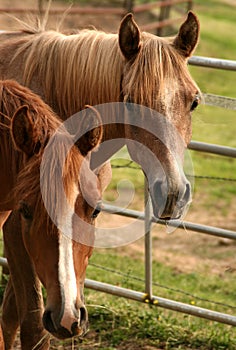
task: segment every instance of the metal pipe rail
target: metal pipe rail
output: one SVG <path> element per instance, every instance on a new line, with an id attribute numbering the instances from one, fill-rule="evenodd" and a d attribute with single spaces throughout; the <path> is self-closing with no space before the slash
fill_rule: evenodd
<path id="1" fill-rule="evenodd" d="M 148 11 L 158 8 L 170 6 L 170 7 L 179 4 L 186 3 L 190 3 L 193 1 L 181 0 L 166 0 L 164 1 L 159 1 L 143 4 L 135 5 L 133 8 L 133 13 L 141 13 L 145 11 Z"/>
<path id="2" fill-rule="evenodd" d="M 236 148 L 234 148 L 226 146 L 221 146 L 214 144 L 210 144 L 202 142 L 195 141 L 191 141 L 188 147 L 188 148 L 192 150 L 210 153 L 229 157 L 236 158 Z"/>
<path id="3" fill-rule="evenodd" d="M 222 228 L 218 228 L 211 226 L 203 225 L 185 221 L 177 220 L 169 220 L 167 225 L 174 227 L 187 230 L 219 237 L 224 238 L 233 239 L 231 240 L 236 240 L 236 231 L 227 230 Z M 103 211 L 112 214 L 138 219 L 144 221 L 145 219 L 145 213 L 139 211 L 128 209 L 120 208 L 112 205 L 102 204 L 100 208 L 102 212 Z M 152 223 L 157 223 L 166 226 L 166 221 L 152 217 Z"/>
<path id="4" fill-rule="evenodd" d="M 171 310 L 176 311 L 211 320 L 219 322 L 230 325 L 236 326 L 236 316 L 233 316 L 203 308 L 198 307 L 179 302 L 156 296 L 153 296 L 149 299 L 147 294 L 116 286 L 105 283 L 87 279 L 85 281 L 85 287 L 98 291 L 107 293 L 121 297 L 123 297 L 137 301 L 147 303 L 161 307 Z"/>
<path id="5" fill-rule="evenodd" d="M 205 67 L 220 69 L 234 71 L 236 71 L 236 61 L 223 59 L 213 58 L 198 56 L 192 56 L 188 61 L 189 64 L 191 65 Z"/>
<path id="6" fill-rule="evenodd" d="M 152 304 L 153 305 L 167 309 L 191 315 L 210 320 L 234 326 L 236 326 L 236 316 L 232 316 L 230 315 L 191 305 L 152 295 L 148 295 L 148 293 L 143 293 L 105 283 L 89 279 L 85 279 L 85 287 L 94 290 L 107 293 L 113 295 L 130 299 L 135 301 Z M 0 258 L 0 265 L 8 268 L 7 258 Z"/>

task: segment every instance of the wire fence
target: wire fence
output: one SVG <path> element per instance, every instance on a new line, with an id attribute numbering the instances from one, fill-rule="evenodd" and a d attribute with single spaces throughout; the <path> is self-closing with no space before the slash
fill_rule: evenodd
<path id="1" fill-rule="evenodd" d="M 142 279 L 138 277 L 125 274 L 119 271 L 95 264 L 92 265 L 96 268 L 131 279 L 138 281 L 144 284 L 144 293 L 119 287 L 98 281 L 86 280 L 85 284 L 88 288 L 118 296 L 132 299 L 141 302 L 146 302 L 168 309 L 231 325 L 236 325 L 236 316 L 231 315 L 195 306 L 182 303 L 172 300 L 163 298 L 153 295 L 152 287 L 155 286 L 200 300 L 206 302 L 235 310 L 236 306 L 203 298 L 188 292 L 178 289 L 163 285 L 153 280 L 152 271 L 152 235 L 151 230 L 146 230 L 145 241 L 145 278 Z M 236 240 L 236 232 L 215 227 L 187 222 L 180 222 L 176 220 L 168 224 L 187 230 L 190 230 L 201 233 Z M 155 219 L 151 216 L 148 207 L 143 213 L 133 210 L 124 209 L 106 205 L 101 209 L 112 214 L 122 215 L 133 218 L 138 218 L 145 221 L 145 228 L 150 227 L 150 222 L 156 222 L 165 225 L 165 221 Z M 222 156 L 236 158 L 236 148 L 203 143 L 202 142 L 192 141 L 189 148 L 198 152 L 205 152 Z M 236 61 L 224 60 L 202 57 L 192 57 L 189 61 L 189 63 L 197 66 L 236 71 Z M 209 94 L 204 94 L 205 103 L 212 106 L 236 110 L 236 99 Z M 236 178 L 228 178 L 216 176 L 202 175 L 194 175 L 197 179 L 201 179 L 235 182 Z M 128 167 L 135 170 L 140 169 L 137 165 L 134 165 L 130 160 L 126 164 L 113 164 L 113 168 L 119 168 Z"/>
<path id="2" fill-rule="evenodd" d="M 232 305 L 225 303 L 212 300 L 206 298 L 200 297 L 195 294 L 190 293 L 185 291 L 181 289 L 171 287 L 161 284 L 157 282 L 153 281 L 152 285 L 166 290 L 171 292 L 175 292 L 175 293 L 190 297 L 194 300 L 197 300 L 209 303 L 213 305 L 217 305 L 220 306 L 234 310 L 236 310 L 236 305 Z M 126 273 L 101 265 L 94 263 L 90 263 L 90 267 L 91 266 L 97 269 L 114 274 L 119 276 L 124 277 L 128 280 L 135 281 L 142 283 L 142 286 L 145 282 L 145 279 Z"/>
<path id="3" fill-rule="evenodd" d="M 102 282 L 86 279 L 85 286 L 88 288 L 118 296 L 132 299 L 141 302 L 148 303 L 171 310 L 177 311 L 203 318 L 231 325 L 236 325 L 236 316 L 230 315 L 199 307 L 187 304 L 153 295 L 152 289 L 154 286 L 199 300 L 215 305 L 235 310 L 236 306 L 204 298 L 180 289 L 167 286 L 153 280 L 152 271 L 152 242 L 151 223 L 154 222 L 162 225 L 166 225 L 166 221 L 156 219 L 151 216 L 150 208 L 146 205 L 145 212 L 120 208 L 111 205 L 103 204 L 101 210 L 111 214 L 124 216 L 132 218 L 136 218 L 145 222 L 145 277 L 141 278 L 120 271 L 96 264 L 89 264 L 95 268 L 133 280 L 137 281 L 144 284 L 144 292 L 141 292 L 116 286 Z M 220 228 L 188 222 L 181 222 L 178 220 L 171 220 L 169 223 L 170 226 L 201 233 L 229 239 L 236 240 L 236 232 Z M 236 148 L 214 145 L 193 141 L 189 148 L 197 151 L 206 152 L 236 158 Z M 236 182 L 236 178 L 232 178 L 218 177 L 206 175 L 194 175 L 194 177 L 202 180 L 206 179 L 208 180 Z M 123 164 L 113 164 L 113 168 L 128 168 L 137 171 L 141 167 L 128 160 Z M 227 101 L 231 105 L 226 107 L 235 110 L 235 99 L 220 97 L 220 107 L 227 105 Z M 201 66 L 205 63 L 208 68 L 211 61 L 208 57 L 205 61 L 201 56 Z M 221 69 L 228 69 L 228 61 L 224 60 L 220 65 Z M 0 265 L 7 268 L 7 260 L 4 258 L 0 258 Z M 194 64 L 198 65 L 198 59 L 194 59 Z M 212 65 L 215 69 L 215 60 L 213 60 Z M 215 97 L 211 100 L 211 104 L 214 104 Z M 233 71 L 236 66 L 236 61 L 233 65 Z M 232 65 L 232 60 L 229 64 Z"/>
<path id="4" fill-rule="evenodd" d="M 220 177 L 216 176 L 204 175 L 198 175 L 196 174 L 192 175 L 187 173 L 185 174 L 187 178 L 191 178 L 192 177 L 196 179 L 205 180 L 203 179 L 210 180 L 227 182 L 236 182 L 236 178 Z M 114 169 L 126 169 L 137 170 L 141 170 L 141 167 L 133 162 L 132 160 L 128 160 L 125 164 L 116 164 L 113 162 L 111 166 Z"/>
<path id="5" fill-rule="evenodd" d="M 144 292 L 140 292 L 123 288 L 105 283 L 86 279 L 85 286 L 92 289 L 118 296 L 132 299 L 141 302 L 150 303 L 154 305 L 169 309 L 220 322 L 231 325 L 236 325 L 236 317 L 234 316 L 198 307 L 193 305 L 189 305 L 156 296 L 152 292 L 152 287 L 155 286 L 200 300 L 216 305 L 229 308 L 235 310 L 236 306 L 207 299 L 198 296 L 176 288 L 172 288 L 152 280 L 152 259 L 151 255 L 152 249 L 152 237 L 151 230 L 146 230 L 145 241 L 145 279 L 128 274 L 96 264 L 90 264 L 95 268 L 125 277 L 139 282 L 144 284 Z M 236 232 L 219 228 L 187 222 L 180 222 L 177 220 L 168 224 L 181 228 L 202 233 L 236 240 Z M 210 67 L 210 68 L 236 71 L 236 61 L 194 56 L 189 60 L 189 64 L 201 67 Z M 189 148 L 198 152 L 206 152 L 228 157 L 236 158 L 236 148 L 202 143 L 203 142 L 192 141 Z M 146 226 L 150 226 L 150 222 L 157 222 L 163 225 L 167 224 L 163 221 L 152 218 L 148 209 L 144 213 L 133 210 L 127 210 L 111 206 L 104 205 L 101 209 L 109 213 L 137 218 L 144 221 Z M 205 103 L 211 106 L 215 106 L 232 110 L 236 110 L 236 99 L 227 97 L 210 94 L 204 94 Z M 229 178 L 223 177 L 197 174 L 193 177 L 202 180 L 223 181 L 236 182 L 236 177 Z M 141 168 L 128 160 L 127 163 L 122 165 L 117 164 L 113 164 L 113 168 L 128 168 L 136 170 Z M 0 265 L 7 267 L 7 262 L 5 258 L 0 258 Z M 0 9 L 0 12 L 4 10 L 5 9 Z M 23 10 L 19 9 L 19 13 Z"/>

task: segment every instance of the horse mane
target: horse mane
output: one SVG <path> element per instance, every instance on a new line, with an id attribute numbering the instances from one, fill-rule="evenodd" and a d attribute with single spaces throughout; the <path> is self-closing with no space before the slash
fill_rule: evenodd
<path id="1" fill-rule="evenodd" d="M 81 162 L 81 155 L 79 149 L 75 146 L 71 148 L 71 138 L 68 132 L 61 126 L 62 122 L 54 113 L 49 106 L 42 101 L 40 97 L 33 93 L 27 88 L 20 85 L 16 82 L 11 80 L 0 81 L 0 103 L 1 119 L 6 122 L 2 127 L 7 126 L 8 141 L 9 145 L 8 150 L 12 150 L 12 154 L 14 154 L 16 164 L 20 154 L 14 150 L 10 134 L 10 121 L 17 109 L 23 105 L 27 105 L 35 128 L 39 130 L 40 142 L 41 147 L 37 153 L 29 159 L 25 163 L 18 175 L 16 185 L 11 194 L 15 196 L 17 202 L 21 201 L 25 201 L 29 198 L 37 196 L 37 202 L 35 210 L 43 210 L 44 204 L 40 193 L 40 167 L 44 151 L 50 139 L 54 134 L 56 130 L 60 127 L 58 140 L 56 147 L 51 147 L 50 158 L 45 161 L 46 172 L 48 172 L 44 178 L 46 192 L 47 202 L 53 203 L 55 211 L 60 210 L 62 213 L 60 206 L 62 202 L 61 199 L 62 195 L 59 184 L 62 180 L 64 192 L 70 201 L 71 190 L 72 192 L 71 184 L 78 183 L 78 179 Z M 53 175 L 56 181 L 49 181 Z M 11 165 L 14 169 L 14 160 Z M 2 137 L 0 142 L 3 143 Z"/>
<path id="2" fill-rule="evenodd" d="M 32 93 L 29 89 L 19 85 L 18 83 L 12 80 L 0 80 L 0 120 L 1 142 L 1 153 L 7 155 L 3 160 L 5 159 L 7 169 L 9 159 L 11 159 L 11 168 L 12 174 L 18 174 L 25 161 L 24 156 L 15 151 L 10 133 L 10 126 L 13 115 L 20 106 L 27 105 L 33 121 L 36 128 L 42 130 L 40 134 L 40 142 L 43 147 L 46 143 L 49 136 L 47 130 L 55 130 L 60 124 L 58 118 L 54 115 L 49 106 L 48 106 L 36 95 Z"/>
<path id="3" fill-rule="evenodd" d="M 30 36 L 28 41 L 18 50 L 15 57 L 24 53 L 24 59 L 25 63 L 23 80 L 24 84 L 29 86 L 32 79 L 35 75 L 38 77 L 43 87 L 43 92 L 45 101 L 54 108 L 59 115 L 65 117 L 69 116 L 83 109 L 86 104 L 94 105 L 100 103 L 107 102 L 111 102 L 119 100 L 123 60 L 117 45 L 117 36 L 114 34 L 108 34 L 94 30 L 83 30 L 77 34 L 67 35 L 54 31 L 46 31 Z"/>
<path id="4" fill-rule="evenodd" d="M 26 87 L 22 86 L 13 80 L 0 80 L 0 107 L 1 115 L 5 116 L 5 120 L 9 122 L 18 108 L 24 105 L 28 106 L 29 112 L 32 118 L 32 120 L 36 129 L 41 130 L 40 135 L 40 142 L 43 147 L 46 143 L 49 136 L 49 132 L 55 131 L 59 127 L 61 123 L 59 119 L 49 106 L 43 102 L 41 98 Z"/>
<path id="5" fill-rule="evenodd" d="M 54 232 L 54 224 L 56 223 L 51 221 L 50 217 L 57 218 L 65 213 L 65 196 L 69 204 L 73 197 L 73 186 L 79 183 L 79 172 L 81 165 L 81 155 L 77 147 L 73 146 L 68 153 L 68 150 L 71 145 L 71 139 L 68 133 L 65 131 L 59 133 L 57 140 L 56 147 L 50 147 L 50 157 L 46 157 L 42 165 L 42 160 L 43 152 L 36 155 L 30 160 L 19 174 L 17 184 L 14 190 L 17 201 L 26 202 L 31 198 L 37 198 L 33 210 L 36 212 L 34 225 L 38 227 L 42 226 L 45 222 L 42 221 L 46 219 L 46 223 L 50 227 L 50 231 Z M 45 208 L 50 208 L 50 215 L 36 215 L 40 212 L 45 212 Z M 40 185 L 43 181 L 43 187 Z"/>
<path id="6" fill-rule="evenodd" d="M 54 31 L 40 31 L 28 38 L 27 42 L 19 49 L 16 55 L 23 54 L 25 63 L 24 72 L 24 84 L 29 85 L 35 75 L 42 86 L 45 100 L 58 114 L 64 118 L 77 112 L 83 108 L 85 104 L 93 105 L 108 102 L 122 101 L 131 95 L 132 101 L 155 109 L 155 102 L 162 94 L 166 81 L 176 81 L 176 77 L 180 77 L 183 88 L 193 81 L 189 73 L 184 59 L 167 40 L 145 32 L 141 33 L 142 44 L 140 52 L 133 62 L 127 63 L 121 53 L 119 47 L 117 34 L 110 34 L 92 29 L 81 31 L 77 34 L 67 35 Z M 123 81 L 123 91 L 121 91 L 122 79 Z"/>

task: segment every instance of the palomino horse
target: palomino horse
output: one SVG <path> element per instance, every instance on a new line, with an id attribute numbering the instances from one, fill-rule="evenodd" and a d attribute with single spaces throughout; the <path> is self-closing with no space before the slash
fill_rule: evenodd
<path id="1" fill-rule="evenodd" d="M 129 120 L 119 121 L 115 126 L 111 116 L 112 123 L 105 122 L 102 141 L 119 139 L 114 146 L 107 149 L 105 143 L 101 145 L 97 153 L 101 152 L 104 161 L 127 142 L 132 159 L 142 166 L 147 178 L 155 216 L 165 219 L 180 217 L 191 199 L 191 193 L 190 186 L 182 170 L 183 153 L 191 138 L 191 113 L 199 103 L 199 89 L 191 78 L 187 68 L 187 59 L 193 52 L 197 44 L 199 35 L 199 21 L 191 11 L 175 38 L 167 40 L 141 31 L 130 14 L 125 17 L 121 22 L 118 35 L 92 30 L 85 30 L 73 35 L 66 35 L 52 31 L 46 31 L 41 28 L 16 32 L 7 32 L 0 35 L 0 78 L 12 78 L 24 85 L 28 86 L 37 93 L 64 119 L 82 109 L 86 103 L 91 105 L 109 102 L 131 102 L 149 107 L 161 114 L 177 130 L 183 141 L 180 148 L 170 134 L 168 143 L 178 150 L 179 162 L 173 162 L 168 151 L 168 147 L 163 146 L 156 136 L 146 131 L 145 119 L 139 120 L 139 127 L 133 127 Z M 128 144 L 127 139 L 134 140 L 145 145 L 160 162 L 165 171 L 160 172 L 156 162 L 146 161 L 139 150 L 132 143 Z M 14 222 L 8 222 L 5 228 L 6 232 L 21 227 L 16 224 L 18 218 L 14 218 Z M 8 310 L 15 304 L 13 291 L 9 288 L 8 295 L 9 299 Z M 6 237 L 8 246 L 12 248 L 11 240 L 19 239 L 21 235 L 17 235 L 14 239 L 10 233 Z M 152 123 L 158 127 L 159 118 Z"/>
<path id="2" fill-rule="evenodd" d="M 37 343 L 39 338 L 43 340 L 38 348 L 47 348 L 48 336 L 44 339 L 45 332 L 41 319 L 35 323 L 34 310 L 37 314 L 42 312 L 42 300 L 38 291 L 40 287 L 35 275 L 36 272 L 47 291 L 47 302 L 43 316 L 43 324 L 48 331 L 59 338 L 64 338 L 83 334 L 87 327 L 87 312 L 84 304 L 83 287 L 87 262 L 92 253 L 94 236 L 94 225 L 97 203 L 101 198 L 101 188 L 105 181 L 106 174 L 103 168 L 97 177 L 89 167 L 89 162 L 86 158 L 94 147 L 98 146 L 102 137 L 102 126 L 95 126 L 86 133 L 86 137 L 78 141 L 83 150 L 82 154 L 77 145 L 69 143 L 70 148 L 66 148 L 71 136 L 62 126 L 59 133 L 55 133 L 62 123 L 59 119 L 41 99 L 27 88 L 20 86 L 16 81 L 0 81 L 0 169 L 0 181 L 1 185 L 0 198 L 1 211 L 18 209 L 17 213 L 21 220 L 20 233 L 21 238 L 15 241 L 11 249 L 6 238 L 6 254 L 8 259 L 11 276 L 7 290 L 7 299 L 3 308 L 2 327 L 6 349 L 10 349 L 19 323 L 24 331 L 21 339 L 23 348 L 32 349 Z M 40 182 L 47 181 L 47 195 L 55 209 L 59 225 L 54 224 L 46 211 L 41 194 Z M 45 159 L 47 173 L 43 178 L 42 158 L 54 134 L 58 136 L 56 147 L 52 148 L 49 159 Z M 25 341 L 26 326 L 31 322 L 36 335 L 36 339 L 33 333 Z M 24 275 L 27 282 L 22 285 L 20 280 L 14 280 L 15 295 L 12 288 L 12 277 L 18 279 L 20 275 Z M 27 296 L 29 305 L 35 304 L 35 297 L 39 310 L 29 309 L 24 303 Z M 82 224 L 78 225 L 78 219 L 74 225 L 74 213 L 80 216 Z M 84 245 L 80 240 L 80 235 L 89 237 Z M 69 231 L 69 238 L 62 229 L 64 227 Z M 69 203 L 65 204 L 63 195 L 65 195 Z M 58 184 L 63 183 L 63 192 Z M 23 262 L 16 268 L 18 261 Z M 55 181 L 49 181 L 53 175 Z M 87 117 L 86 124 L 90 121 Z"/>
<path id="3" fill-rule="evenodd" d="M 104 158 L 108 158 L 129 139 L 134 140 L 145 145 L 160 162 L 165 171 L 160 172 L 158 163 L 150 160 L 148 166 L 144 164 L 146 160 L 131 142 L 128 147 L 132 159 L 141 165 L 147 178 L 155 216 L 165 219 L 181 217 L 187 204 L 191 201 L 191 189 L 182 169 L 183 153 L 191 138 L 191 113 L 199 103 L 199 90 L 189 74 L 187 67 L 187 60 L 197 45 L 199 34 L 199 21 L 193 13 L 189 12 L 187 19 L 181 26 L 178 34 L 173 40 L 160 38 L 148 33 L 140 31 L 131 14 L 129 14 L 122 20 L 118 34 L 109 34 L 94 30 L 85 30 L 73 35 L 65 35 L 58 32 L 35 29 L 18 32 L 7 32 L 0 35 L 0 79 L 12 78 L 29 87 L 43 98 L 63 120 L 82 109 L 86 104 L 95 105 L 110 102 L 127 101 L 148 107 L 163 115 L 176 130 L 182 140 L 182 145 L 172 145 L 172 149 L 178 149 L 177 153 L 178 161 L 174 162 L 165 146 L 158 142 L 158 137 L 146 132 L 145 118 L 138 127 L 134 127 L 128 120 L 119 121 L 116 126 L 112 123 L 104 125 L 103 141 L 113 139 L 120 139 L 115 144 L 114 149 L 101 146 L 100 151 Z M 174 144 L 175 140 L 169 135 L 168 144 Z"/>

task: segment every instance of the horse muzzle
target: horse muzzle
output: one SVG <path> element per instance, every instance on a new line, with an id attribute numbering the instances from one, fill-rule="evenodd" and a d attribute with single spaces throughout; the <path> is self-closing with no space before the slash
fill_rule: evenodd
<path id="1" fill-rule="evenodd" d="M 177 185 L 176 184 L 171 186 L 165 181 L 164 182 L 160 181 L 156 181 L 150 193 L 152 201 L 153 209 L 153 213 L 156 218 L 165 220 L 178 219 L 182 218 L 185 213 L 187 208 L 191 201 L 191 188 L 190 183 L 186 180 L 184 183 Z"/>
<path id="2" fill-rule="evenodd" d="M 66 323 L 66 326 L 61 324 L 61 320 L 58 319 L 57 314 L 49 309 L 45 310 L 43 317 L 43 324 L 46 330 L 50 333 L 55 337 L 60 339 L 64 339 L 71 338 L 75 336 L 83 336 L 87 332 L 88 326 L 88 315 L 87 311 L 85 307 L 81 307 L 79 310 L 75 310 L 73 316 L 69 317 Z"/>

